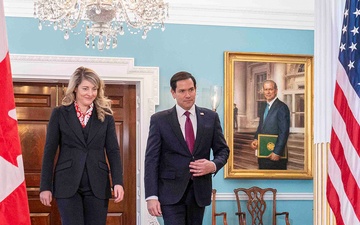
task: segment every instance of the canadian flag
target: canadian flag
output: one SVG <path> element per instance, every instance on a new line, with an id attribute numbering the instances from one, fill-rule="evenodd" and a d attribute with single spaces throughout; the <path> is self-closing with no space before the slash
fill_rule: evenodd
<path id="1" fill-rule="evenodd" d="M 30 225 L 30 218 L 27 193 L 24 176 L 24 169 L 20 141 L 18 133 L 18 126 L 17 122 L 11 73 L 9 53 L 8 50 L 5 19 L 3 0 L 0 0 L 0 87 L 2 98 L 0 105 L 0 225 Z"/>

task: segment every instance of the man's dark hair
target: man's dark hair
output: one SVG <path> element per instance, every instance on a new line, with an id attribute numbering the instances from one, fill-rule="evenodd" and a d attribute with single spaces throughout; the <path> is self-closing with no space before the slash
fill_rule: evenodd
<path id="1" fill-rule="evenodd" d="M 170 84 L 171 88 L 174 92 L 176 91 L 177 83 L 177 82 L 182 80 L 186 80 L 190 78 L 192 79 L 195 88 L 196 90 L 196 79 L 188 72 L 182 71 L 180 72 L 176 72 L 178 73 L 174 74 L 170 80 Z"/>

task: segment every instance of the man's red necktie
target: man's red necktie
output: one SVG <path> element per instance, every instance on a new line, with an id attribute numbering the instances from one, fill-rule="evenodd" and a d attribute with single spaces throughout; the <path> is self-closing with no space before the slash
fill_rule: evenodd
<path id="1" fill-rule="evenodd" d="M 183 114 L 186 116 L 185 129 L 185 139 L 188 147 L 191 153 L 193 153 L 194 144 L 195 140 L 195 137 L 193 128 L 192 123 L 190 119 L 190 113 L 191 112 L 187 111 Z"/>

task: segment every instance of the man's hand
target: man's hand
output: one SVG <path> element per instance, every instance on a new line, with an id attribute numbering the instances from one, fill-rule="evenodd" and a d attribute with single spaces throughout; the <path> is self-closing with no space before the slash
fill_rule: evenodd
<path id="1" fill-rule="evenodd" d="M 115 185 L 114 188 L 114 195 L 115 199 L 114 202 L 117 203 L 118 203 L 123 200 L 124 194 L 124 190 L 122 185 Z"/>
<path id="2" fill-rule="evenodd" d="M 161 216 L 162 214 L 161 210 L 160 203 L 158 200 L 154 199 L 150 199 L 148 200 L 147 201 L 147 206 L 149 214 L 153 216 Z"/>
<path id="3" fill-rule="evenodd" d="M 272 152 L 267 158 L 268 158 L 273 161 L 279 161 L 280 160 L 280 156 Z"/>
<path id="4" fill-rule="evenodd" d="M 40 193 L 40 200 L 43 205 L 51 207 L 50 206 L 52 205 L 50 204 L 52 200 L 52 195 L 51 191 L 43 191 L 41 192 Z"/>
<path id="5" fill-rule="evenodd" d="M 259 140 L 255 139 L 251 142 L 251 146 L 250 144 L 251 148 L 253 148 L 255 151 L 258 147 L 258 141 Z"/>
<path id="6" fill-rule="evenodd" d="M 206 159 L 201 159 L 197 160 L 192 162 L 191 161 L 189 166 L 190 168 L 190 172 L 194 177 L 201 176 L 212 173 L 216 170 L 215 166 L 213 162 Z"/>

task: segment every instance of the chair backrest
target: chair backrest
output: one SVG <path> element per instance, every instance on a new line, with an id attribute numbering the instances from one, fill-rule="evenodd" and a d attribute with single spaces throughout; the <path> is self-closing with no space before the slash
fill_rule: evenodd
<path id="1" fill-rule="evenodd" d="M 216 211 L 216 191 L 217 193 L 216 189 L 212 189 L 212 225 L 216 225 L 216 217 L 218 216 L 222 216 L 223 218 L 223 224 L 226 225 L 227 225 L 227 216 L 226 212 L 222 212 L 218 213 Z"/>
<path id="2" fill-rule="evenodd" d="M 238 188 L 234 190 L 236 198 L 238 210 L 239 222 L 240 225 L 246 225 L 245 212 L 241 210 L 240 194 L 245 193 L 248 198 L 246 201 L 246 206 L 249 213 L 251 217 L 251 225 L 264 225 L 263 217 L 265 212 L 267 208 L 267 204 L 264 198 L 264 194 L 268 192 L 272 194 L 272 208 L 271 213 L 272 219 L 272 225 L 276 225 L 276 196 L 277 190 L 272 188 L 264 188 L 264 189 L 254 186 L 250 188 Z M 240 214 L 244 215 L 241 219 Z"/>

